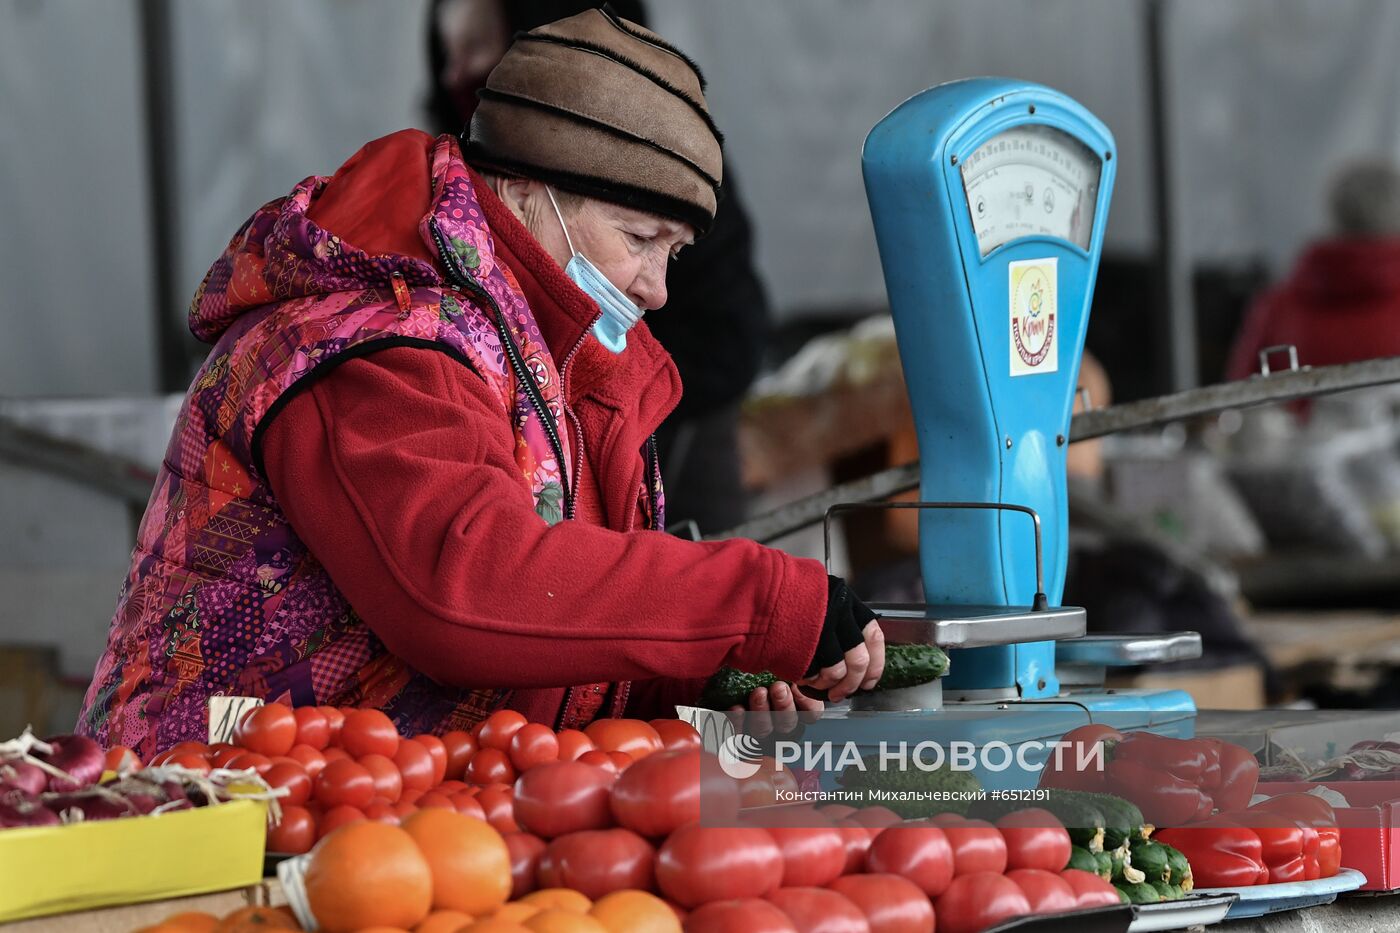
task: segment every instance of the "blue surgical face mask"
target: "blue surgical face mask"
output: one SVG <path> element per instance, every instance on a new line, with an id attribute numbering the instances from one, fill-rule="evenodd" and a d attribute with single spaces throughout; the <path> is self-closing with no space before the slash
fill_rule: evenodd
<path id="1" fill-rule="evenodd" d="M 585 257 L 576 251 L 550 186 L 546 186 L 546 191 L 563 230 L 571 253 L 571 258 L 565 269 L 566 275 L 586 294 L 595 300 L 603 313 L 592 327 L 593 334 L 604 347 L 618 355 L 626 349 L 626 334 L 642 317 L 644 312 L 613 284 Z"/>

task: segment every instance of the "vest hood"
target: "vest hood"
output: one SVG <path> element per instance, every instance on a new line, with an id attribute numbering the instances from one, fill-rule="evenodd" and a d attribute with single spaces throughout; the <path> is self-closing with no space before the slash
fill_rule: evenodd
<path id="1" fill-rule="evenodd" d="M 449 179 L 465 171 L 449 136 L 436 139 L 416 130 L 404 130 L 366 144 L 332 176 L 308 176 L 287 195 L 262 206 L 240 228 L 206 274 L 188 310 L 189 328 L 198 339 L 212 343 L 246 311 L 272 303 L 391 285 L 397 275 L 408 285 L 439 285 L 438 254 L 428 223 L 435 220 L 463 265 L 484 275 L 491 261 L 491 245 L 445 195 Z"/>

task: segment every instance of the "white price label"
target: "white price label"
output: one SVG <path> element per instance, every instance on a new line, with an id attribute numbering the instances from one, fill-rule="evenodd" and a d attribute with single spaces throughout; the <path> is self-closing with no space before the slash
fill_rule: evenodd
<path id="1" fill-rule="evenodd" d="M 244 713 L 252 708 L 264 705 L 263 699 L 255 697 L 231 696 L 214 696 L 209 699 L 208 709 L 209 717 L 208 740 L 210 744 L 230 742 L 236 725 Z"/>

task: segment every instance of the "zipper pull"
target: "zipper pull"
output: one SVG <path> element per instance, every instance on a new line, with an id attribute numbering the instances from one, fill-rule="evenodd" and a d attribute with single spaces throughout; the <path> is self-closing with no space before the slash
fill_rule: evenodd
<path id="1" fill-rule="evenodd" d="M 402 271 L 394 271 L 391 275 L 391 282 L 396 302 L 400 310 L 397 319 L 401 321 L 406 319 L 410 316 L 412 309 L 411 294 Z"/>

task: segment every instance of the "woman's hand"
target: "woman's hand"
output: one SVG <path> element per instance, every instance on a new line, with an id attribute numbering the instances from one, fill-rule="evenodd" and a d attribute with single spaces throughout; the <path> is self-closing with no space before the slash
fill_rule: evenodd
<path id="1" fill-rule="evenodd" d="M 882 631 L 877 621 L 869 621 L 861 631 L 862 642 L 846 652 L 843 659 L 835 664 L 821 669 L 815 674 L 797 682 L 802 685 L 828 690 L 828 699 L 837 703 L 859 689 L 871 689 L 877 684 L 883 672 L 885 657 L 885 649 Z"/>
<path id="2" fill-rule="evenodd" d="M 883 673 L 885 654 L 883 635 L 874 612 L 860 600 L 840 578 L 832 576 L 828 580 L 828 599 L 822 633 L 806 677 L 797 684 L 826 690 L 829 701 L 839 702 L 857 690 L 874 688 Z"/>
<path id="3" fill-rule="evenodd" d="M 757 688 L 749 694 L 747 707 L 735 705 L 731 711 L 772 712 L 805 711 L 820 712 L 826 707 L 823 701 L 809 697 L 789 683 L 780 681 L 769 688 Z"/>
<path id="4" fill-rule="evenodd" d="M 770 723 L 762 721 L 770 718 L 772 730 L 781 733 L 789 732 L 796 727 L 799 717 L 806 721 L 813 721 L 825 708 L 824 702 L 807 696 L 790 683 L 780 681 L 768 688 L 757 688 L 749 694 L 747 709 L 743 706 L 733 706 L 730 711 L 770 713 L 770 717 L 753 717 L 747 728 L 753 734 L 761 736 L 768 734 Z"/>

